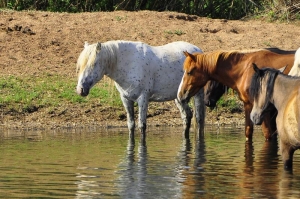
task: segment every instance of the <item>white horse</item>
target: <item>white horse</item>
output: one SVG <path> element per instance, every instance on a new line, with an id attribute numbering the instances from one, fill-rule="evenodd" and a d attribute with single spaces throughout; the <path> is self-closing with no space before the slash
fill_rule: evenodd
<path id="1" fill-rule="evenodd" d="M 300 76 L 300 49 L 299 47 L 295 54 L 295 57 L 294 64 L 288 75 L 295 76 Z"/>
<path id="2" fill-rule="evenodd" d="M 138 125 L 142 136 L 145 138 L 146 124 L 146 119 L 148 107 L 148 102 L 153 101 L 160 102 L 174 100 L 180 111 L 183 120 L 185 137 L 189 138 L 189 130 L 191 123 L 192 113 L 187 103 L 182 104 L 176 99 L 178 89 L 183 73 L 183 64 L 185 57 L 182 51 L 197 52 L 203 52 L 197 47 L 189 43 L 180 41 L 171 43 L 161 46 L 150 46 L 142 42 L 120 41 L 110 41 L 103 43 L 96 43 L 90 45 L 86 42 L 77 62 L 78 82 L 76 90 L 79 95 L 86 96 L 89 94 L 89 90 L 105 75 L 114 80 L 116 87 L 120 94 L 122 101 L 127 113 L 127 121 L 130 137 L 134 137 L 135 122 L 134 117 L 134 102 L 137 102 L 139 110 Z M 194 98 L 196 117 L 199 133 L 202 133 L 204 129 L 204 117 L 205 113 L 204 98 L 204 93 L 202 89 Z"/>

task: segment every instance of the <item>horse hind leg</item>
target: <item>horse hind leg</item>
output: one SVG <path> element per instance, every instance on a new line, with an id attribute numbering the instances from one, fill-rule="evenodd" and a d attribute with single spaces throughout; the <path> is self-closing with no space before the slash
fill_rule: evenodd
<path id="1" fill-rule="evenodd" d="M 123 103 L 123 105 L 127 113 L 127 124 L 129 131 L 129 137 L 132 139 L 134 139 L 135 121 L 134 118 L 134 102 L 127 99 L 121 96 L 121 99 Z"/>
<path id="2" fill-rule="evenodd" d="M 198 93 L 194 96 L 194 101 L 193 99 L 194 105 L 194 115 L 193 113 L 195 120 L 196 118 L 196 128 L 195 126 L 196 131 L 198 134 L 198 136 L 203 136 L 205 127 L 205 115 L 206 107 L 204 104 L 204 88 L 200 89 Z"/>
<path id="3" fill-rule="evenodd" d="M 176 106 L 177 106 L 180 112 L 182 120 L 183 120 L 183 124 L 184 132 L 183 130 L 184 136 L 187 139 L 189 139 L 189 130 L 191 125 L 192 113 L 190 109 L 190 108 L 186 102 L 182 103 L 180 103 L 176 98 L 175 100 Z"/>
<path id="4" fill-rule="evenodd" d="M 282 158 L 284 165 L 284 169 L 287 170 L 292 170 L 293 162 L 293 155 L 295 151 L 295 148 L 289 144 L 286 143 L 281 140 L 280 141 L 280 150 L 282 157 Z"/>

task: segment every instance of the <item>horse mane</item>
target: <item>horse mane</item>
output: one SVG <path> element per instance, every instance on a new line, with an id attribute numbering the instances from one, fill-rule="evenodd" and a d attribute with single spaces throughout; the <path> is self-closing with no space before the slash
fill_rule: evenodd
<path id="1" fill-rule="evenodd" d="M 204 53 L 198 53 L 194 54 L 197 56 L 197 63 L 202 63 L 200 64 L 204 67 L 206 67 L 202 69 L 205 70 L 209 73 L 212 74 L 215 69 L 216 68 L 219 61 L 226 60 L 233 55 L 234 59 L 239 59 L 245 55 L 247 53 L 245 53 L 238 51 L 212 51 L 214 52 Z"/>
<path id="2" fill-rule="evenodd" d="M 266 102 L 268 102 L 271 100 L 273 93 L 273 89 L 276 77 L 280 74 L 285 75 L 279 72 L 281 71 L 271 68 L 261 68 L 263 69 L 259 69 L 259 73 L 255 72 L 252 78 L 251 83 L 249 89 L 249 93 L 250 97 L 252 100 L 256 100 L 259 96 L 259 94 L 261 91 L 262 82 L 263 78 L 268 78 L 267 81 L 267 85 L 266 91 L 267 89 L 266 98 Z M 267 107 L 268 103 L 265 103 L 264 107 L 262 108 L 264 109 Z"/>
<path id="3" fill-rule="evenodd" d="M 87 67 L 89 67 L 95 63 L 96 59 L 96 54 L 97 56 L 96 49 L 96 44 L 92 44 L 90 45 L 86 44 L 83 50 L 80 54 L 77 61 L 76 72 L 77 74 L 78 72 L 80 73 Z"/>
<path id="4" fill-rule="evenodd" d="M 100 52 L 97 53 L 97 43 L 92 44 L 90 45 L 86 45 L 80 55 L 77 61 L 76 72 L 77 73 L 81 73 L 85 68 L 94 66 L 98 55 L 104 65 L 108 67 L 113 67 L 115 64 L 117 58 L 116 57 L 116 51 L 117 45 L 113 45 L 117 43 L 116 41 L 109 41 L 111 42 L 106 42 L 101 44 L 101 48 Z"/>
<path id="5" fill-rule="evenodd" d="M 221 50 L 205 53 L 196 53 L 197 57 L 197 62 L 203 64 L 203 66 L 207 66 L 206 70 L 211 73 L 212 72 L 213 72 L 219 61 L 222 61 L 227 60 L 231 57 L 233 59 L 238 61 L 240 59 L 244 56 L 250 53 L 253 53 L 261 51 L 266 51 L 278 53 L 280 54 L 279 52 L 283 53 L 284 52 L 289 52 L 289 51 L 285 51 L 277 48 L 266 48 L 262 49 L 249 49 L 239 50 L 225 51 L 221 51 Z M 290 52 L 294 52 L 292 51 L 290 51 Z"/>

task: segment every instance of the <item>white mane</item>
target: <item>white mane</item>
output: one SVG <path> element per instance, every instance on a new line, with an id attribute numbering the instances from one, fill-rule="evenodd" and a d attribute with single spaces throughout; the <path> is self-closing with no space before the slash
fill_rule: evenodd
<path id="1" fill-rule="evenodd" d="M 117 46 L 115 41 L 110 41 L 112 42 L 101 43 L 87 44 L 89 43 L 85 42 L 83 51 L 81 53 L 77 61 L 77 65 L 76 70 L 77 73 L 82 71 L 87 67 L 93 67 L 98 58 L 100 60 L 103 66 L 108 67 L 112 67 L 115 65 L 117 57 L 116 56 L 116 50 Z M 99 50 L 98 48 L 100 44 L 101 48 Z"/>

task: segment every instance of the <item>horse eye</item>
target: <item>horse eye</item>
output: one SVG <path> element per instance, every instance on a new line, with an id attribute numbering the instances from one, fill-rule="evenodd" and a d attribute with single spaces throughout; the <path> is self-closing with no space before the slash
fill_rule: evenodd
<path id="1" fill-rule="evenodd" d="M 191 74 L 191 72 L 187 72 L 187 75 L 190 76 Z"/>

